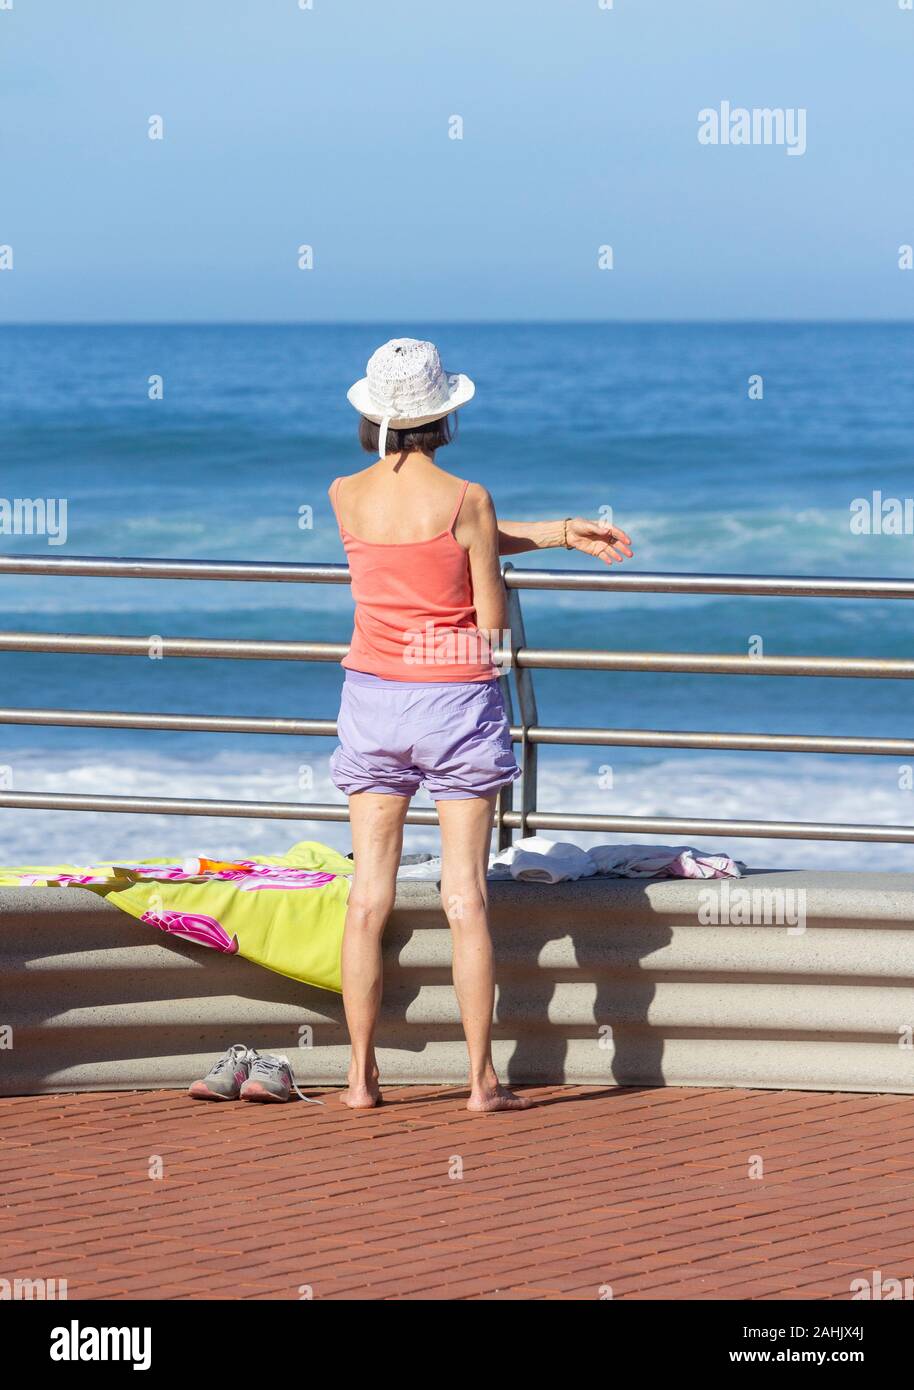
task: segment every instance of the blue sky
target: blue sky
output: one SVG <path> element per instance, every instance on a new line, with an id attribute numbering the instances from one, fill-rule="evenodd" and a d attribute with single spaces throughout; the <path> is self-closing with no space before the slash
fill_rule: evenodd
<path id="1" fill-rule="evenodd" d="M 293 0 L 16 0 L 0 13 L 0 244 L 14 247 L 14 270 L 0 273 L 0 321 L 312 321 L 528 319 L 914 318 L 914 273 L 897 269 L 898 246 L 914 241 L 912 157 L 914 14 L 893 0 L 616 0 L 609 10 L 592 0 L 319 0 L 308 11 Z M 734 105 L 807 109 L 807 149 L 800 158 L 777 146 L 701 146 L 697 112 L 726 100 Z M 314 270 L 296 268 L 300 244 L 314 246 Z M 155 114 L 164 120 L 164 140 L 149 141 L 146 123 Z M 597 270 L 599 246 L 612 245 L 614 270 Z M 463 140 L 448 138 L 452 115 L 464 119 Z"/>

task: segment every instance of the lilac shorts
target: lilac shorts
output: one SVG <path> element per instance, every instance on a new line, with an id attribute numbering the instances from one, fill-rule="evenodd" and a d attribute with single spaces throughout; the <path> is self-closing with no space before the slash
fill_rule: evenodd
<path id="1" fill-rule="evenodd" d="M 332 783 L 343 793 L 371 792 L 411 797 L 421 784 L 435 801 L 489 796 L 519 776 L 499 680 L 471 683 L 405 683 L 347 669 L 338 722 L 339 745 L 330 758 Z"/>

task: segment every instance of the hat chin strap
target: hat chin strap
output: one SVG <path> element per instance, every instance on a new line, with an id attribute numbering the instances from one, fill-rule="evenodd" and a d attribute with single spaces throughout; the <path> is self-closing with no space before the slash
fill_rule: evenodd
<path id="1" fill-rule="evenodd" d="M 385 458 L 387 450 L 387 436 L 390 423 L 393 418 L 398 418 L 394 415 L 388 414 L 382 417 L 379 427 L 378 448 L 379 458 Z M 432 417 L 433 420 L 444 418 L 445 415 L 451 412 L 444 410 L 440 416 L 438 415 Z"/>

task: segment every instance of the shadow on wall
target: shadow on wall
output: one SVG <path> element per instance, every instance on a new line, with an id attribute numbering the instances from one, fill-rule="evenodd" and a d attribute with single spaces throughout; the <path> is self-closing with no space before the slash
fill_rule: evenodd
<path id="1" fill-rule="evenodd" d="M 495 1036 L 513 1040 L 506 1078 L 511 1083 L 561 1083 L 569 1074 L 580 1079 L 583 1051 L 593 1049 L 593 1060 L 582 1064 L 595 1083 L 604 1080 L 619 1085 L 663 1085 L 663 1036 L 648 1027 L 648 1012 L 656 990 L 648 975 L 637 976 L 652 954 L 671 943 L 671 929 L 661 923 L 644 925 L 651 910 L 643 882 L 627 883 L 625 896 L 631 903 L 631 920 L 638 922 L 637 943 L 614 944 L 611 933 L 619 920 L 614 912 L 612 921 L 595 900 L 590 909 L 578 899 L 569 905 L 567 892 L 557 896 L 552 913 L 543 913 L 543 893 L 556 889 L 514 884 L 510 905 L 493 903 L 492 921 L 496 950 L 498 989 Z M 529 904 L 516 903 L 518 889 L 530 892 Z M 571 1048 L 578 1054 L 571 1065 Z"/>
<path id="2" fill-rule="evenodd" d="M 494 1032 L 496 1061 L 503 1079 L 516 1083 L 619 1085 L 705 1084 L 910 1093 L 914 1085 L 900 1021 L 909 1018 L 914 979 L 914 875 L 853 872 L 756 873 L 739 886 L 746 893 L 802 895 L 803 927 L 795 934 L 783 923 L 706 925 L 699 909 L 709 886 L 700 881 L 585 880 L 548 886 L 508 881 L 490 884 L 499 989 Z M 205 1072 L 226 1046 L 237 1041 L 288 1055 L 303 1085 L 342 1084 L 349 1058 L 341 998 L 284 978 L 246 961 L 162 937 L 83 889 L 0 889 L 0 1093 L 179 1087 Z M 434 884 L 404 884 L 384 942 L 385 996 L 378 1040 L 382 1074 L 390 1084 L 465 1085 L 468 1063 L 451 980 L 451 939 Z"/>

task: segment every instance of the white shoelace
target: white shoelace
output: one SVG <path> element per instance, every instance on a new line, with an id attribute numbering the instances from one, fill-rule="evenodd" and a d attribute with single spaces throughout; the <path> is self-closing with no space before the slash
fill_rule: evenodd
<path id="1" fill-rule="evenodd" d="M 291 1065 L 287 1057 L 283 1055 L 263 1055 L 255 1053 L 251 1069 L 252 1078 L 257 1067 L 269 1074 L 280 1072 L 284 1067 L 288 1072 L 289 1080 L 293 1089 L 301 1100 L 311 1104 L 323 1105 L 323 1101 L 305 1096 L 296 1083 Z"/>
<path id="2" fill-rule="evenodd" d="M 209 1070 L 207 1076 L 215 1076 L 227 1067 L 234 1068 L 240 1060 L 246 1060 L 255 1055 L 248 1045 L 238 1043 L 233 1045 L 215 1061 Z"/>

